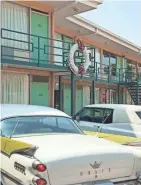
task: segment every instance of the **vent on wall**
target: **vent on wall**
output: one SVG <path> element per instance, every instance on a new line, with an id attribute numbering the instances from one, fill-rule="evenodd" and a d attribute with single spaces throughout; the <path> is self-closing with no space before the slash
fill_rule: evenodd
<path id="1" fill-rule="evenodd" d="M 44 76 L 34 75 L 32 77 L 32 82 L 39 82 L 48 83 L 49 81 L 49 77 L 48 76 Z"/>

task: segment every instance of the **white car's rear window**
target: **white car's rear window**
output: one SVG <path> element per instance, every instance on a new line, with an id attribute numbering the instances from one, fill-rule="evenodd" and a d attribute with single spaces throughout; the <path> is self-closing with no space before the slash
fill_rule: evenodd
<path id="1" fill-rule="evenodd" d="M 83 133 L 81 131 L 73 121 L 72 119 L 66 117 L 50 116 L 29 116 L 25 117 L 17 117 L 6 119 L 2 121 L 1 122 L 1 127 L 2 135 L 8 137 L 12 135 L 13 136 L 18 136 L 34 134 L 39 134 L 58 133 L 75 133 L 79 134 Z"/>
<path id="2" fill-rule="evenodd" d="M 136 111 L 136 113 L 141 120 L 141 111 Z"/>

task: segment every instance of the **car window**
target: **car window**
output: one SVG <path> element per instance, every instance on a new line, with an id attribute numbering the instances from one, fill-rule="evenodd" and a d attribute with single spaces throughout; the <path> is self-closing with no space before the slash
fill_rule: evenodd
<path id="1" fill-rule="evenodd" d="M 137 111 L 136 113 L 141 120 L 141 111 Z"/>
<path id="2" fill-rule="evenodd" d="M 57 119 L 58 124 L 59 128 L 70 130 L 72 130 L 72 126 L 67 118 L 61 117 Z"/>
<path id="3" fill-rule="evenodd" d="M 26 117 L 19 117 L 6 119 L 2 121 L 1 122 L 1 127 L 2 135 L 6 136 L 7 137 L 14 136 L 34 134 L 39 134 L 56 133 L 73 133 L 82 134 L 81 130 L 78 127 L 73 121 L 72 119 L 66 117 L 48 116 L 38 116 L 32 117 L 34 116 L 30 116 Z"/>
<path id="4" fill-rule="evenodd" d="M 82 110 L 78 115 L 77 113 L 76 117 L 79 117 L 80 122 L 81 121 L 85 121 L 99 123 L 103 123 L 103 120 L 105 124 L 112 123 L 113 115 L 113 111 L 112 109 L 96 108 L 87 107 L 83 109 Z"/>

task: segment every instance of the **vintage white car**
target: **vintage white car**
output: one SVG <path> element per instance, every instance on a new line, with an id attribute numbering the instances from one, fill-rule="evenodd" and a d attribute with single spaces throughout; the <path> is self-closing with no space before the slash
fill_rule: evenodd
<path id="1" fill-rule="evenodd" d="M 122 185 L 131 185 L 140 184 L 141 178 L 141 150 L 128 146 L 123 146 L 106 140 L 91 136 L 84 135 L 69 116 L 62 112 L 56 109 L 37 106 L 23 105 L 1 105 L 1 151 L 0 155 L 1 159 L 1 184 L 4 185 L 66 185 L 111 185 L 117 184 Z"/>
<path id="2" fill-rule="evenodd" d="M 73 118 L 78 126 L 87 134 L 94 135 L 98 132 L 98 136 L 103 138 L 117 142 L 122 144 L 127 142 L 140 141 L 141 141 L 141 106 L 134 105 L 108 104 L 93 104 L 95 105 L 90 105 L 86 106 L 79 111 Z"/>

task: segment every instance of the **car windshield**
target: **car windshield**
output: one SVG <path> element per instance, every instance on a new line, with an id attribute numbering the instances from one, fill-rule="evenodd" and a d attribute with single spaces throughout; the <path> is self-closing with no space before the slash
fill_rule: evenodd
<path id="1" fill-rule="evenodd" d="M 73 121 L 72 119 L 66 117 L 50 116 L 29 116 L 27 117 L 19 117 L 9 118 L 1 121 L 1 129 L 2 135 L 6 137 L 10 137 L 11 135 L 14 137 L 19 137 L 27 135 L 34 135 L 58 133 L 67 133 L 82 134 L 82 132 Z"/>
<path id="2" fill-rule="evenodd" d="M 137 111 L 136 113 L 141 120 L 141 111 Z"/>

